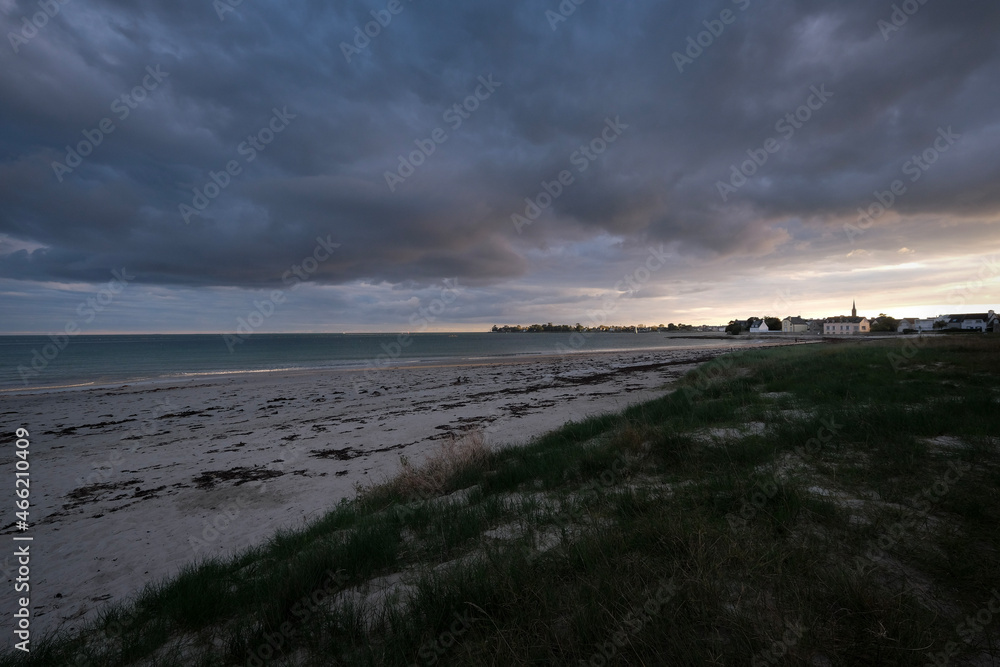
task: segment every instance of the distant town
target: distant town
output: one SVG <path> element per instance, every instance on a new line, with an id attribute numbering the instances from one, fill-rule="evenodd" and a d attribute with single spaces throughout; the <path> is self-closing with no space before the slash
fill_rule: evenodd
<path id="1" fill-rule="evenodd" d="M 770 316 L 735 319 L 724 325 L 692 325 L 683 323 L 585 326 L 581 324 L 541 324 L 492 326 L 492 333 L 568 333 L 572 332 L 605 333 L 724 333 L 731 335 L 758 334 L 855 335 L 875 333 L 897 333 L 904 334 L 928 332 L 952 333 L 957 332 L 1000 333 L 1000 320 L 993 310 L 983 313 L 947 314 L 929 318 L 895 318 L 884 313 L 872 318 L 857 315 L 856 304 L 852 304 L 851 315 L 809 319 L 798 316 L 789 316 L 782 319 Z"/>

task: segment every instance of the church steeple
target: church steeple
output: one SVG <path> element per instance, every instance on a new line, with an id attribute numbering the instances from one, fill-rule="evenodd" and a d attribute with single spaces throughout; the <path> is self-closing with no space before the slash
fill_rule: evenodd
<path id="1" fill-rule="evenodd" d="M 856 305 L 856 301 L 852 301 L 852 317 L 856 317 L 857 316 Z"/>

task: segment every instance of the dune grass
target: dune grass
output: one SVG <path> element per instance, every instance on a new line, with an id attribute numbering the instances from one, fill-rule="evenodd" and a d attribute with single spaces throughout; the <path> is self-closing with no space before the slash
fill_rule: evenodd
<path id="1" fill-rule="evenodd" d="M 1000 337 L 973 337 L 925 342 L 877 341 L 744 351 L 716 359 L 683 378 L 662 397 L 615 414 L 583 419 L 521 446 L 489 450 L 477 439 L 451 445 L 419 469 L 404 462 L 400 476 L 362 491 L 304 530 L 284 533 L 236 558 L 199 563 L 172 580 L 150 585 L 135 599 L 108 608 L 100 619 L 78 634 L 50 637 L 36 643 L 30 656 L 6 654 L 0 665 L 210 665 L 807 664 L 988 664 L 1000 654 L 1000 604 Z"/>

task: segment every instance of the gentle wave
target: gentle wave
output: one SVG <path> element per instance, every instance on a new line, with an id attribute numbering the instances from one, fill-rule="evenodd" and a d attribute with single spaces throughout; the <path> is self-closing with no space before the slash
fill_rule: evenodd
<path id="1" fill-rule="evenodd" d="M 447 362 L 466 362 L 570 354 L 748 346 L 756 341 L 707 339 L 702 344 L 690 338 L 681 340 L 658 334 L 594 334 L 580 349 L 571 349 L 566 335 L 546 333 L 526 334 L 480 333 L 440 334 L 409 334 L 404 347 L 398 334 L 257 334 L 248 337 L 230 352 L 218 334 L 169 335 L 75 336 L 53 356 L 52 340 L 46 336 L 0 336 L 0 392 L 30 391 L 226 375 L 314 370 L 374 370 Z"/>

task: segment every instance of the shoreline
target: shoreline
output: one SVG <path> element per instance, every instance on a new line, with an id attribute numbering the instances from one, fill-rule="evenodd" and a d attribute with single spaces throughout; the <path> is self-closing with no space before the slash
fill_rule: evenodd
<path id="1" fill-rule="evenodd" d="M 530 351 L 471 357 L 439 357 L 397 358 L 383 363 L 378 357 L 361 360 L 340 360 L 338 365 L 313 365 L 278 368 L 251 368 L 172 372 L 157 375 L 137 376 L 87 381 L 79 378 L 34 386 L 0 386 L 0 397 L 47 393 L 110 389 L 124 386 L 140 386 L 190 382 L 261 374 L 338 373 L 376 373 L 388 370 L 403 370 L 410 368 L 471 366 L 495 363 L 521 363 L 567 357 L 648 352 L 664 352 L 698 349 L 750 349 L 760 346 L 765 346 L 854 341 L 901 340 L 931 335 L 927 332 L 912 334 L 883 333 L 860 336 L 854 335 L 781 333 L 728 335 L 696 332 L 692 334 L 663 335 L 664 340 L 691 341 L 691 344 L 665 346 L 651 343 L 640 347 Z M 533 336 L 556 335 L 541 333 Z M 367 334 L 377 337 L 384 334 Z"/>
<path id="2" fill-rule="evenodd" d="M 263 374 L 286 374 L 291 375 L 341 373 L 375 373 L 412 369 L 480 366 L 492 364 L 527 363 L 582 356 L 681 351 L 702 349 L 730 351 L 745 348 L 749 349 L 760 346 L 764 342 L 769 345 L 786 345 L 801 342 L 821 342 L 811 341 L 771 340 L 753 339 L 755 343 L 743 343 L 731 346 L 697 344 L 663 347 L 652 346 L 648 347 L 587 350 L 574 350 L 566 352 L 528 352 L 471 358 L 457 357 L 420 358 L 409 360 L 397 360 L 380 366 L 372 364 L 371 359 L 352 365 L 303 367 L 227 370 L 176 373 L 149 377 L 126 378 L 117 380 L 77 382 L 29 387 L 0 387 L 0 396 L 13 396 L 93 390 L 105 390 L 124 387 L 158 385 L 196 381 L 216 380 L 223 381 L 244 376 Z M 708 338 L 690 338 L 690 340 L 724 340 Z"/>
<path id="3" fill-rule="evenodd" d="M 664 394 L 678 377 L 730 349 L 697 347 L 693 349 L 588 353 L 386 369 L 373 379 L 372 389 L 354 393 L 345 373 L 310 371 L 234 375 L 145 386 L 134 385 L 7 395 L 1 420 L 10 428 L 28 428 L 33 441 L 31 529 L 35 539 L 32 586 L 37 632 L 78 629 L 106 604 L 134 595 L 144 584 L 178 574 L 182 567 L 204 558 L 229 556 L 267 541 L 282 529 L 300 527 L 332 510 L 341 499 L 353 497 L 358 486 L 387 479 L 398 473 L 400 456 L 418 465 L 448 440 L 479 430 L 490 447 L 523 444 L 568 422 L 614 411 Z M 9 582 L 14 582 L 10 562 L 0 561 Z M 16 531 L 13 522 L 0 529 L 8 537 Z"/>

